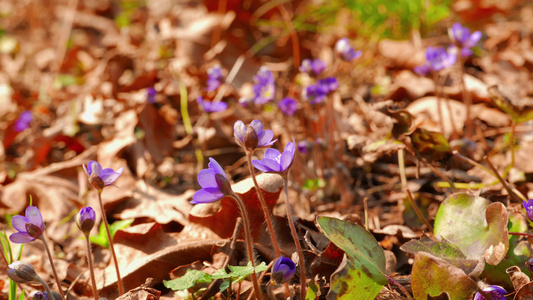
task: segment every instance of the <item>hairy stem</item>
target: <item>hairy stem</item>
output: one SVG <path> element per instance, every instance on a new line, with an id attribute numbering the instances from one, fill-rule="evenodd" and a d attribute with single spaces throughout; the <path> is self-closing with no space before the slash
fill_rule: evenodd
<path id="1" fill-rule="evenodd" d="M 115 252 L 114 248 L 113 239 L 110 232 L 103 204 L 101 196 L 101 191 L 98 191 L 98 197 L 102 215 L 102 218 L 104 222 L 106 231 L 113 260 L 117 277 L 117 281 L 119 293 L 119 296 L 123 294 L 124 293 L 123 288 L 122 280 L 120 274 L 118 263 Z"/>
<path id="2" fill-rule="evenodd" d="M 53 293 L 48 285 L 42 278 L 38 277 L 37 280 L 38 282 L 42 284 L 46 291 L 48 296 L 48 299 L 54 299 Z M 64 297 L 63 298 L 64 300 Z"/>
<path id="3" fill-rule="evenodd" d="M 242 200 L 234 193 L 230 196 L 232 196 L 236 202 L 239 208 L 240 212 L 242 216 L 244 226 L 245 240 L 247 248 L 247 253 L 254 269 L 254 272 L 252 272 L 252 279 L 255 295 L 256 293 L 256 299 L 262 300 L 261 291 L 258 283 L 257 276 L 255 270 L 255 262 L 253 252 L 253 240 L 250 228 L 250 223 L 248 214 L 245 206 Z"/>
<path id="4" fill-rule="evenodd" d="M 296 246 L 299 259 L 299 262 L 301 273 L 300 279 L 301 281 L 300 300 L 305 300 L 306 296 L 306 282 L 305 265 L 302 248 L 300 243 L 296 229 L 292 217 L 292 211 L 289 199 L 288 188 L 288 175 L 289 174 L 285 173 L 282 175 L 284 182 L 285 197 L 287 218 L 289 222 L 289 226 Z"/>
<path id="5" fill-rule="evenodd" d="M 93 262 L 91 251 L 91 246 L 88 233 L 85 236 L 86 241 L 87 257 L 91 278 L 93 295 L 95 300 L 99 300 L 94 271 L 94 267 Z"/>
<path id="6" fill-rule="evenodd" d="M 62 299 L 66 299 L 63 291 L 61 285 L 59 278 L 56 271 L 51 252 L 47 244 L 44 234 L 39 235 L 39 239 L 43 242 L 45 250 L 46 250 L 50 263 L 57 286 L 57 287 L 62 298 Z M 49 297 L 50 295 L 52 299 L 53 297 L 53 296 L 50 292 Z"/>

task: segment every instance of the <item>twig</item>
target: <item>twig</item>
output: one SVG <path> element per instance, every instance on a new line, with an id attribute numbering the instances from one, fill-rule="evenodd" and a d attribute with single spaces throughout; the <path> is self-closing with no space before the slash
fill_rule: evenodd
<path id="1" fill-rule="evenodd" d="M 515 193 L 508 183 L 502 178 L 496 169 L 487 156 L 484 156 L 483 159 L 487 164 L 494 174 L 502 184 L 503 186 L 506 190 L 511 198 L 517 202 L 521 203 L 522 201 Z"/>
<path id="2" fill-rule="evenodd" d="M 410 204 L 411 204 L 411 206 L 420 220 L 426 225 L 429 231 L 433 232 L 433 229 L 430 223 L 429 222 L 423 215 L 416 204 L 413 198 L 411 191 L 408 189 L 406 189 L 406 190 Z"/>

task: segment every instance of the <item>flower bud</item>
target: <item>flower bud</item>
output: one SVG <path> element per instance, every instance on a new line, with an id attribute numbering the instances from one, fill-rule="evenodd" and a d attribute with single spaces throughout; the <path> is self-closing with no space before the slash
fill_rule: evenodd
<path id="1" fill-rule="evenodd" d="M 232 195 L 233 193 L 230 182 L 229 181 L 224 175 L 220 174 L 216 173 L 218 174 L 215 174 L 215 180 L 219 189 L 222 194 L 227 195 Z"/>
<path id="2" fill-rule="evenodd" d="M 9 270 L 6 272 L 9 278 L 17 283 L 25 283 L 31 281 L 38 281 L 37 278 L 39 278 L 35 270 L 31 264 L 21 261 L 16 261 L 9 265 Z"/>
<path id="3" fill-rule="evenodd" d="M 38 226 L 34 224 L 30 223 L 26 223 L 25 226 L 26 227 L 26 231 L 28 234 L 30 236 L 34 238 L 38 238 L 40 237 L 42 233 L 42 229 Z"/>
<path id="4" fill-rule="evenodd" d="M 258 138 L 257 134 L 252 126 L 248 126 L 244 139 L 244 144 L 246 149 L 249 150 L 253 150 L 257 148 L 258 144 Z"/>
<path id="5" fill-rule="evenodd" d="M 90 207 L 83 207 L 79 212 L 76 217 L 76 222 L 79 229 L 86 235 L 88 235 L 92 229 L 95 223 L 95 214 L 94 210 Z"/>
<path id="6" fill-rule="evenodd" d="M 274 281 L 279 284 L 287 282 L 291 280 L 294 275 L 296 270 L 296 266 L 294 262 L 290 259 L 282 256 L 277 259 L 272 268 L 272 272 L 271 276 Z"/>
<path id="7" fill-rule="evenodd" d="M 94 173 L 89 176 L 89 183 L 95 188 L 99 191 L 102 191 L 105 186 L 105 184 L 100 176 L 99 176 L 95 173 Z"/>

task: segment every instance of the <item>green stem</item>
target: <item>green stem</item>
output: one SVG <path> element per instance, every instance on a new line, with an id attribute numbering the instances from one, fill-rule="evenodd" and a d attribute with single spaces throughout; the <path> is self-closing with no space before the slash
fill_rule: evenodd
<path id="1" fill-rule="evenodd" d="M 123 288 L 122 279 L 121 279 L 119 267 L 114 248 L 113 239 L 110 232 L 109 227 L 106 216 L 101 196 L 101 191 L 102 190 L 98 191 L 98 197 L 101 210 L 102 218 L 103 219 L 106 231 L 113 260 L 117 277 L 117 281 L 119 293 L 119 296 L 123 294 L 124 293 Z"/>
<path id="2" fill-rule="evenodd" d="M 236 202 L 238 206 L 243 220 L 245 236 L 245 240 L 247 248 L 247 253 L 254 269 L 254 272 L 252 272 L 252 280 L 255 294 L 257 299 L 261 300 L 262 299 L 261 295 L 261 291 L 258 283 L 257 276 L 255 270 L 255 261 L 253 253 L 253 241 L 250 224 L 249 217 L 245 205 L 238 195 L 232 192 L 232 197 Z"/>
<path id="3" fill-rule="evenodd" d="M 63 300 L 65 299 L 65 296 L 61 286 L 61 283 L 57 274 L 53 260 L 50 249 L 49 249 L 48 245 L 44 236 L 44 234 L 40 234 L 39 238 L 43 243 L 49 259 L 53 274 L 54 277 L 60 294 Z M 53 300 L 53 296 L 50 291 L 49 295 Z"/>
<path id="4" fill-rule="evenodd" d="M 301 274 L 300 278 L 301 282 L 300 299 L 305 300 L 306 296 L 306 276 L 305 263 L 303 255 L 303 252 L 298 236 L 292 217 L 292 211 L 289 199 L 288 188 L 288 171 L 282 174 L 282 176 L 284 181 L 285 199 L 287 217 L 289 224 L 290 229 L 296 246 L 298 255 Z"/>
<path id="5" fill-rule="evenodd" d="M 89 234 L 85 234 L 86 243 L 87 257 L 91 278 L 93 294 L 95 300 L 99 300 L 94 271 L 94 267 L 93 262 L 91 251 L 91 244 L 89 238 Z"/>

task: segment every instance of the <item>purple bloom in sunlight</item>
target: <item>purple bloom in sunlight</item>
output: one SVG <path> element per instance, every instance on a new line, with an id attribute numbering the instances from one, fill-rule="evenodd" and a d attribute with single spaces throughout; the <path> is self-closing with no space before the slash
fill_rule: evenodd
<path id="1" fill-rule="evenodd" d="M 523 201 L 523 204 L 527 214 L 528 218 L 532 221 L 533 221 L 533 199 L 529 199 L 528 201 Z"/>
<path id="2" fill-rule="evenodd" d="M 15 123 L 14 130 L 18 132 L 19 132 L 23 131 L 29 127 L 31 122 L 33 121 L 33 117 L 32 116 L 31 111 L 27 110 L 29 111 L 24 111 L 19 117 Z"/>
<path id="3" fill-rule="evenodd" d="M 346 38 L 342 38 L 337 41 L 335 47 L 335 52 L 339 55 L 345 60 L 347 61 L 351 61 L 361 56 L 362 55 L 362 51 L 355 51 L 351 45 L 350 44 L 348 39 Z"/>
<path id="4" fill-rule="evenodd" d="M 207 92 L 216 90 L 222 83 L 223 79 L 222 70 L 220 66 L 216 65 L 207 70 L 208 77 L 206 90 Z"/>
<path id="5" fill-rule="evenodd" d="M 238 144 L 248 150 L 253 150 L 257 148 L 271 146 L 277 140 L 272 140 L 274 134 L 272 130 L 263 130 L 263 124 L 258 120 L 253 120 L 247 128 L 243 122 L 239 120 L 234 125 L 234 133 L 236 141 Z M 248 128 L 252 128 L 249 131 Z"/>
<path id="6" fill-rule="evenodd" d="M 289 258 L 283 256 L 278 258 L 272 267 L 272 278 L 277 284 L 285 283 L 291 280 L 294 275 L 296 270 L 296 266 L 294 262 Z"/>
<path id="7" fill-rule="evenodd" d="M 221 101 L 215 102 L 208 102 L 204 101 L 203 97 L 199 96 L 197 98 L 197 103 L 202 107 L 204 111 L 208 113 L 213 112 L 218 112 L 226 110 L 228 107 L 227 103 Z"/>
<path id="8" fill-rule="evenodd" d="M 321 60 L 317 58 L 313 60 L 309 59 L 304 59 L 299 69 L 301 72 L 310 73 L 312 72 L 316 75 L 318 75 L 324 71 L 326 67 L 326 63 Z"/>
<path id="9" fill-rule="evenodd" d="M 298 108 L 298 104 L 296 100 L 292 98 L 288 97 L 287 97 L 283 99 L 278 103 L 278 106 L 283 113 L 290 116 L 294 115 Z"/>
<path id="10" fill-rule="evenodd" d="M 44 229 L 43 219 L 41 214 L 38 208 L 34 206 L 28 206 L 25 212 L 25 216 L 18 215 L 13 217 L 11 220 L 12 225 L 18 232 L 10 235 L 9 239 L 14 243 L 25 243 L 33 241 L 41 235 Z"/>
<path id="11" fill-rule="evenodd" d="M 95 211 L 90 207 L 83 207 L 76 216 L 76 223 L 80 230 L 86 234 L 90 234 L 89 233 L 93 227 L 95 222 Z"/>
<path id="12" fill-rule="evenodd" d="M 467 48 L 471 52 L 470 48 L 474 47 L 480 39 L 482 35 L 480 31 L 477 31 L 471 34 L 469 29 L 463 26 L 459 23 L 455 23 L 449 32 L 450 34 L 450 38 L 462 48 Z"/>
<path id="13" fill-rule="evenodd" d="M 318 80 L 318 85 L 322 86 L 324 90 L 328 94 L 338 89 L 339 85 L 339 84 L 336 78 L 334 77 L 329 77 L 322 79 Z"/>
<path id="14" fill-rule="evenodd" d="M 294 141 L 287 144 L 283 153 L 281 153 L 277 150 L 272 148 L 266 149 L 264 157 L 262 160 L 253 160 L 252 163 L 257 169 L 263 172 L 283 173 L 288 171 L 293 161 L 295 153 L 295 145 Z"/>
<path id="15" fill-rule="evenodd" d="M 493 300 L 504 300 L 506 299 L 505 294 L 507 294 L 507 291 L 500 286 L 494 285 L 492 285 L 488 287 L 483 289 L 482 290 L 487 293 L 490 294 Z M 475 294 L 474 300 L 486 300 L 479 292 Z"/>
<path id="16" fill-rule="evenodd" d="M 227 195 L 232 193 L 230 184 L 226 174 L 218 162 L 212 158 L 209 158 L 210 162 L 208 165 L 208 169 L 204 169 L 199 172 L 198 177 L 198 182 L 202 188 L 195 193 L 191 202 L 191 204 L 208 203 L 214 202 L 222 198 Z"/>
<path id="17" fill-rule="evenodd" d="M 312 104 L 317 104 L 323 102 L 323 101 L 328 93 L 328 89 L 318 84 L 312 84 L 303 89 L 302 94 L 303 98 L 308 101 Z"/>
<path id="18" fill-rule="evenodd" d="M 305 154 L 309 151 L 312 146 L 308 141 L 305 140 L 298 143 L 297 146 L 298 151 L 304 154 Z"/>
<path id="19" fill-rule="evenodd" d="M 154 87 L 149 87 L 147 90 L 147 101 L 152 104 L 156 102 L 156 100 L 155 98 L 157 94 L 157 92 Z"/>
<path id="20" fill-rule="evenodd" d="M 123 166 L 115 172 L 113 169 L 109 168 L 103 169 L 99 163 L 95 161 L 90 161 L 87 166 L 83 165 L 84 170 L 89 177 L 89 181 L 95 188 L 99 189 L 103 189 L 104 186 L 108 186 L 113 184 L 123 172 Z"/>
<path id="21" fill-rule="evenodd" d="M 253 90 L 255 95 L 254 100 L 255 104 L 261 105 L 273 100 L 275 92 L 274 78 L 270 70 L 265 67 L 261 67 L 258 72 L 254 77 L 254 81 Z"/>
<path id="22" fill-rule="evenodd" d="M 425 74 L 428 70 L 435 71 L 439 71 L 451 66 L 456 62 L 456 47 L 451 47 L 447 50 L 442 47 L 428 47 L 426 51 L 426 63 L 421 66 L 415 67 L 415 71 L 419 74 Z"/>
<path id="23" fill-rule="evenodd" d="M 422 76 L 425 75 L 431 70 L 429 65 L 425 64 L 423 65 L 422 65 L 414 67 L 414 72 Z"/>

